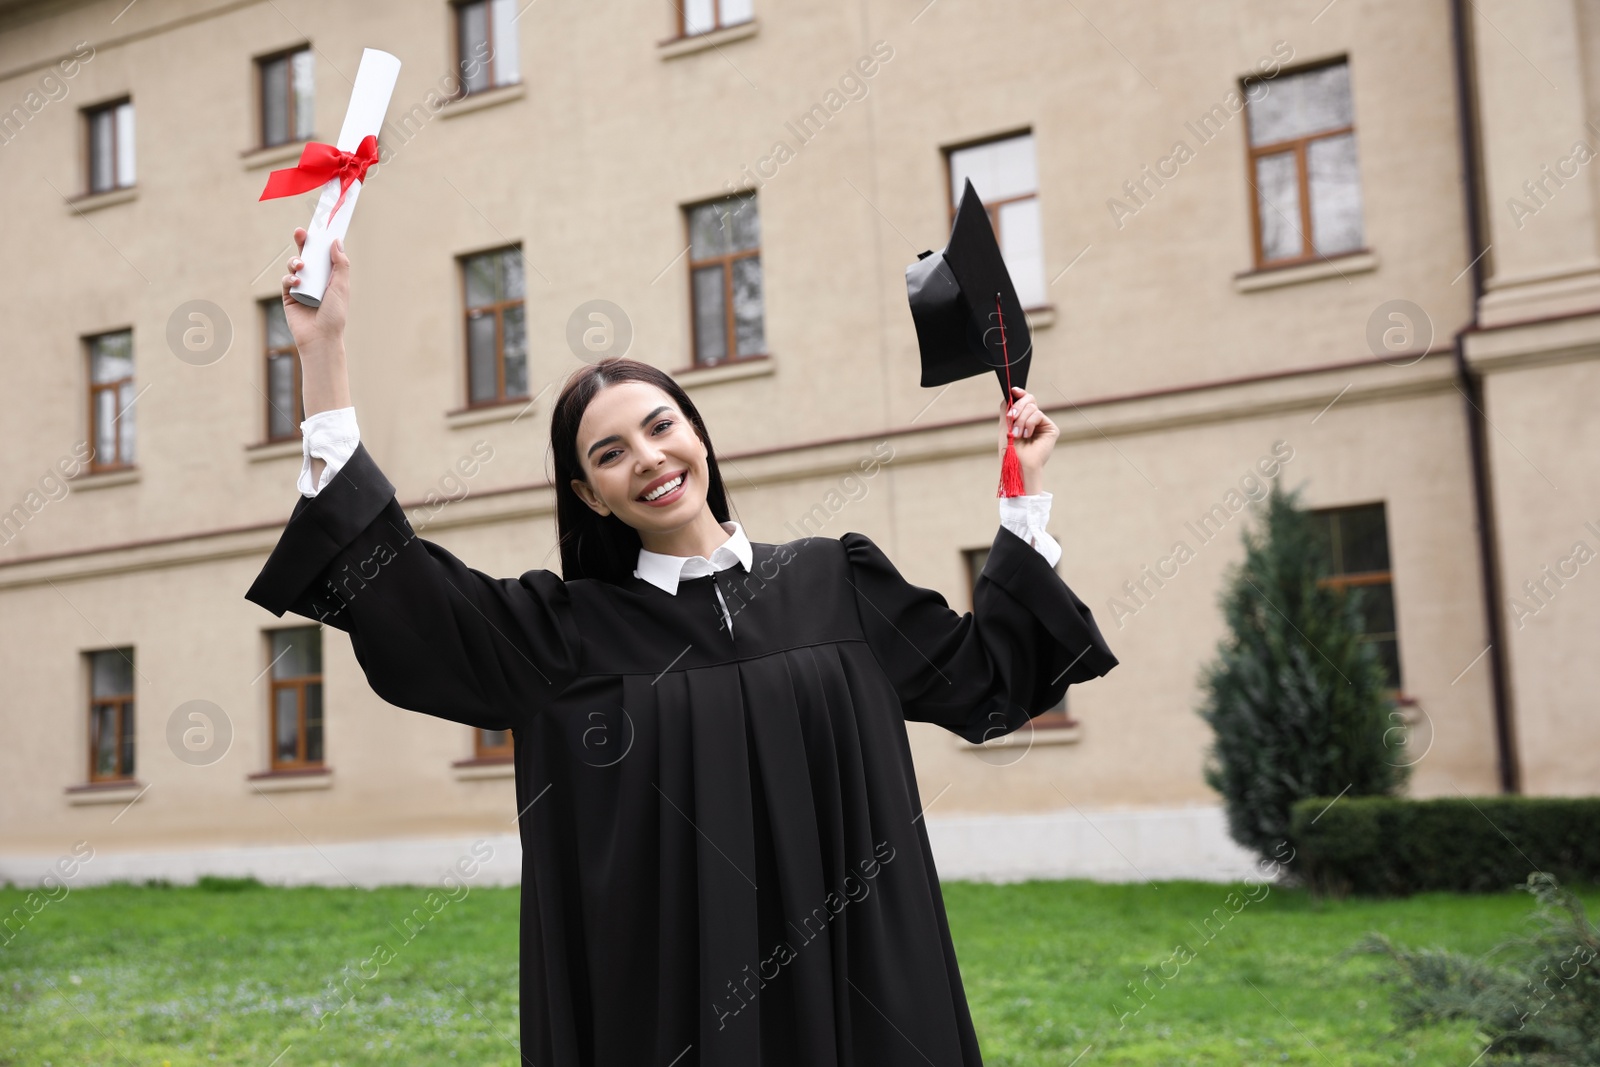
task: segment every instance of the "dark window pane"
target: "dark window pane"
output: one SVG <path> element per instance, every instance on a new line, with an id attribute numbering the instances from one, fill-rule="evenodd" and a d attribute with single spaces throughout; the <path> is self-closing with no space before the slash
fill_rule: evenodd
<path id="1" fill-rule="evenodd" d="M 733 261 L 733 291 L 737 355 L 744 356 L 765 353 L 764 324 L 761 267 L 759 255 Z"/>
<path id="2" fill-rule="evenodd" d="M 276 690 L 276 705 L 274 711 L 274 747 L 275 759 L 280 762 L 292 762 L 298 760 L 298 694 L 294 687 L 287 687 Z"/>
<path id="3" fill-rule="evenodd" d="M 1311 204 L 1313 241 L 1316 251 L 1325 256 L 1357 250 L 1363 245 L 1362 201 L 1354 134 L 1345 134 L 1312 142 L 1307 146 L 1308 175 Z"/>
<path id="4" fill-rule="evenodd" d="M 90 192 L 110 190 L 115 185 L 114 173 L 115 160 L 113 151 L 114 125 L 114 113 L 111 108 L 91 114 L 90 119 Z"/>
<path id="5" fill-rule="evenodd" d="M 263 304 L 266 323 L 267 344 L 269 348 L 291 348 L 294 344 L 292 333 L 287 324 L 284 308 L 280 300 L 272 300 Z"/>
<path id="6" fill-rule="evenodd" d="M 1303 240 L 1301 230 L 1298 174 L 1295 153 L 1281 152 L 1256 158 L 1256 180 L 1263 260 L 1269 260 L 1296 257 L 1302 254 Z"/>
<path id="7" fill-rule="evenodd" d="M 757 248 L 760 243 L 760 232 L 759 213 L 756 199 L 754 193 L 731 200 L 724 206 L 728 214 L 728 224 L 730 228 L 730 251 L 742 251 Z"/>
<path id="8" fill-rule="evenodd" d="M 519 300 L 525 296 L 524 273 L 524 263 L 520 251 L 509 250 L 496 255 L 499 266 L 499 279 L 498 300 Z"/>
<path id="9" fill-rule="evenodd" d="M 91 695 L 96 698 L 131 694 L 133 690 L 133 676 L 132 649 L 99 651 L 91 655 Z"/>
<path id="10" fill-rule="evenodd" d="M 1390 570 L 1390 563 L 1387 542 L 1384 506 L 1380 504 L 1344 510 L 1339 515 L 1342 573 L 1356 573 Z"/>
<path id="11" fill-rule="evenodd" d="M 505 308 L 502 318 L 502 326 L 504 357 L 504 390 L 507 397 L 527 395 L 527 376 L 526 343 L 523 305 Z"/>
<path id="12" fill-rule="evenodd" d="M 695 319 L 696 362 L 702 364 L 718 363 L 726 358 L 727 348 L 723 268 L 719 265 L 696 270 L 692 274 Z"/>
<path id="13" fill-rule="evenodd" d="M 1250 141 L 1252 145 L 1264 145 L 1351 125 L 1353 121 L 1348 66 L 1342 63 L 1316 70 L 1282 76 L 1253 88 L 1249 111 Z"/>
<path id="14" fill-rule="evenodd" d="M 488 40 L 487 20 L 488 6 L 484 1 L 459 5 L 458 10 L 459 42 L 459 66 L 465 92 L 473 92 L 488 88 L 490 84 L 490 69 L 479 57 L 487 56 Z"/>
<path id="15" fill-rule="evenodd" d="M 469 398 L 474 402 L 496 399 L 497 394 L 495 337 L 495 316 L 487 311 L 469 314 L 468 322 Z"/>
<path id="16" fill-rule="evenodd" d="M 323 759 L 323 725 L 322 684 L 313 682 L 304 687 L 306 709 L 305 714 L 306 760 L 320 763 Z"/>
<path id="17" fill-rule="evenodd" d="M 262 139 L 264 145 L 275 145 L 289 141 L 289 57 L 281 57 L 261 63 Z"/>
<path id="18" fill-rule="evenodd" d="M 131 346 L 131 330 L 95 337 L 92 343 L 92 380 L 97 383 L 116 381 L 132 375 L 133 369 Z"/>
<path id="19" fill-rule="evenodd" d="M 496 259 L 492 254 L 471 257 L 464 261 L 466 289 L 466 304 L 469 309 L 494 303 L 499 299 L 497 295 Z"/>
<path id="20" fill-rule="evenodd" d="M 278 355 L 268 358 L 268 393 L 270 400 L 268 415 L 268 436 L 272 438 L 295 436 L 299 424 L 295 418 L 294 356 Z"/>
<path id="21" fill-rule="evenodd" d="M 1396 629 L 1392 583 L 1383 583 L 1358 587 L 1362 614 L 1364 622 L 1363 629 L 1366 634 L 1393 634 Z"/>
<path id="22" fill-rule="evenodd" d="M 1396 638 L 1390 637 L 1372 641 L 1380 661 L 1384 667 L 1389 686 L 1399 690 L 1402 686 L 1402 680 L 1398 655 L 1398 644 Z"/>
<path id="23" fill-rule="evenodd" d="M 732 225 L 727 201 L 700 205 L 690 210 L 689 215 L 691 248 L 689 257 L 695 261 L 725 254 L 730 250 Z"/>
<path id="24" fill-rule="evenodd" d="M 115 775 L 116 742 L 114 720 L 115 708 L 110 706 L 101 706 L 93 709 L 91 724 L 94 765 L 94 775 L 101 777 Z"/>
<path id="25" fill-rule="evenodd" d="M 121 748 L 121 759 L 118 773 L 124 776 L 134 775 L 135 736 L 134 725 L 134 706 L 130 701 L 121 705 L 121 727 L 122 731 Z"/>
<path id="26" fill-rule="evenodd" d="M 320 645 L 320 633 L 317 627 L 302 627 L 271 631 L 273 678 L 278 679 L 289 679 L 320 674 L 321 670 Z"/>

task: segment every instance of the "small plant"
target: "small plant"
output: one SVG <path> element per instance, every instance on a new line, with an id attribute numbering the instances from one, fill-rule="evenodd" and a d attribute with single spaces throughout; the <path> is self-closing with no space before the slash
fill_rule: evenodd
<path id="1" fill-rule="evenodd" d="M 263 884 L 253 876 L 233 877 L 206 875 L 197 879 L 196 888 L 203 892 L 232 893 L 264 888 Z"/>
<path id="2" fill-rule="evenodd" d="M 1386 955 L 1392 966 L 1385 977 L 1396 986 L 1393 995 L 1397 1023 L 1408 1029 L 1457 1019 L 1476 1023 L 1490 1057 L 1522 1056 L 1521 1062 L 1542 1067 L 1575 1067 L 1600 1063 L 1600 932 L 1587 918 L 1581 901 L 1546 872 L 1531 873 L 1524 888 L 1537 898 L 1530 934 L 1510 938 L 1481 958 L 1441 949 L 1408 949 L 1396 945 L 1382 934 L 1372 933 L 1350 952 Z"/>

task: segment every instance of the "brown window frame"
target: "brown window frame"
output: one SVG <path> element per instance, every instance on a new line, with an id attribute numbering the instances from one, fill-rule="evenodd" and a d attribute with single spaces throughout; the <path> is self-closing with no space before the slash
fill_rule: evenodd
<path id="1" fill-rule="evenodd" d="M 293 57 L 298 54 L 311 52 L 311 46 L 306 43 L 257 57 L 254 61 L 255 67 L 257 134 L 257 146 L 263 149 L 288 144 L 297 144 L 308 139 L 295 136 L 299 117 L 296 112 L 296 95 L 294 91 Z M 282 141 L 268 142 L 266 138 L 266 116 L 267 98 L 265 80 L 265 65 L 280 60 L 288 60 L 288 75 L 286 81 L 287 107 L 286 112 L 286 139 Z"/>
<path id="2" fill-rule="evenodd" d="M 133 385 L 134 377 L 133 373 L 109 382 L 95 382 L 94 375 L 95 342 L 102 338 L 124 333 L 130 336 L 129 348 L 131 359 L 132 349 L 131 327 L 92 334 L 83 338 L 88 389 L 88 414 L 87 418 L 88 440 L 91 446 L 88 470 L 94 473 L 135 468 L 136 460 L 122 458 L 122 435 L 119 427 L 113 429 L 111 436 L 116 455 L 115 462 L 105 462 L 95 446 L 100 437 L 97 424 L 97 393 L 109 390 L 115 395 L 123 384 Z M 122 412 L 118 411 L 117 419 L 121 418 Z"/>
<path id="3" fill-rule="evenodd" d="M 302 435 L 298 425 L 304 420 L 302 370 L 297 347 L 292 341 L 286 346 L 274 346 L 270 343 L 269 308 L 274 305 L 281 305 L 281 298 L 269 298 L 259 302 L 263 309 L 262 330 L 264 383 L 268 387 L 263 390 L 264 406 L 264 441 L 270 443 L 282 441 L 299 440 Z M 291 361 L 293 383 L 292 387 L 294 410 L 291 416 L 294 432 L 274 435 L 272 431 L 274 406 L 271 398 L 272 362 L 274 358 L 287 358 Z"/>
<path id="4" fill-rule="evenodd" d="M 1068 707 L 1067 695 L 1065 691 L 1058 705 L 1036 715 L 1030 720 L 1034 729 L 1062 729 L 1079 727 L 1080 721 L 1073 718 Z M 969 599 L 969 610 L 975 611 L 975 589 L 977 580 L 991 547 L 985 546 L 960 550 L 968 579 Z"/>
<path id="5" fill-rule="evenodd" d="M 1393 598 L 1393 559 L 1388 544 L 1388 515 L 1387 502 L 1379 501 L 1374 503 L 1346 505 L 1313 509 L 1311 513 L 1318 518 L 1370 508 L 1375 504 L 1382 507 L 1384 520 L 1385 552 L 1389 557 L 1389 568 L 1382 570 L 1357 571 L 1328 575 L 1318 580 L 1319 587 L 1336 589 L 1342 591 L 1348 588 L 1388 584 Z M 1387 633 L 1361 634 L 1361 641 L 1366 642 L 1377 640 L 1392 640 L 1395 644 L 1395 652 L 1398 670 L 1399 653 L 1398 612 L 1396 608 L 1395 630 Z M 1388 687 L 1390 692 L 1397 696 L 1403 694 L 1403 674 L 1399 684 Z"/>
<path id="6" fill-rule="evenodd" d="M 691 34 L 687 30 L 687 16 L 685 0 L 669 0 L 673 4 L 676 23 L 676 35 L 674 40 L 692 39 L 733 27 L 746 25 L 755 21 L 754 1 L 751 6 L 751 17 L 734 22 L 724 22 L 723 17 L 723 0 L 711 0 L 713 11 L 713 25 L 708 29 Z"/>
<path id="7" fill-rule="evenodd" d="M 104 189 L 94 189 L 95 156 L 93 130 L 95 117 L 102 113 L 115 110 L 126 104 L 132 106 L 131 94 L 81 109 L 83 138 L 84 184 L 84 196 L 94 196 L 134 188 L 137 184 L 137 179 L 126 185 L 121 184 L 118 174 L 118 162 L 120 155 L 119 135 L 114 115 L 111 122 L 110 168 L 112 177 L 112 184 Z"/>
<path id="8" fill-rule="evenodd" d="M 510 761 L 514 759 L 514 736 L 512 730 L 498 731 L 490 731 L 479 728 L 473 728 L 474 750 L 473 761 L 481 762 Z M 504 742 L 498 745 L 490 745 L 485 742 L 485 734 L 494 732 L 503 733 L 505 738 Z"/>
<path id="9" fill-rule="evenodd" d="M 1032 128 L 1028 127 L 955 144 L 944 146 L 941 150 L 943 154 L 947 212 L 947 225 L 952 227 L 959 208 L 956 198 L 952 163 L 954 153 L 1024 137 L 1037 138 Z M 992 201 L 980 199 L 990 222 L 996 241 L 1001 246 L 1002 256 L 1005 252 L 999 222 L 999 208 L 1010 204 L 1039 199 L 1037 174 L 1033 193 L 997 199 Z M 1025 311 L 1040 311 L 1052 306 L 1047 299 L 1045 304 L 1024 308 Z M 1042 210 L 1040 216 L 1042 228 Z"/>
<path id="10" fill-rule="evenodd" d="M 269 767 L 272 772 L 319 770 L 327 768 L 327 744 L 325 687 L 323 707 L 323 757 L 313 760 L 306 757 L 307 734 L 306 721 L 307 709 L 306 686 L 310 684 L 324 685 L 324 673 L 307 674 L 283 679 L 273 676 L 269 666 L 268 714 L 267 718 Z M 279 690 L 296 689 L 297 719 L 296 760 L 281 760 L 278 756 L 276 722 Z M 275 631 L 269 629 L 265 634 L 269 664 L 271 657 L 272 637 Z M 283 628 L 318 631 L 317 640 L 321 641 L 321 626 L 312 626 Z"/>
<path id="11" fill-rule="evenodd" d="M 115 652 L 131 658 L 133 648 L 117 648 L 92 652 L 85 654 L 85 663 L 89 673 L 89 698 L 87 729 L 87 780 L 92 783 L 130 782 L 134 780 L 134 765 L 137 756 L 131 749 L 130 740 L 136 743 L 136 731 L 132 739 L 127 734 L 135 729 L 134 721 L 136 692 L 97 696 L 93 694 L 93 657 L 100 652 Z M 101 774 L 98 770 L 97 757 L 100 724 L 102 717 L 98 712 L 103 708 L 114 708 L 113 718 L 116 725 L 116 755 L 118 770 L 111 774 Z"/>
<path id="12" fill-rule="evenodd" d="M 1251 119 L 1249 91 L 1253 84 L 1266 84 L 1266 79 L 1254 77 L 1241 79 L 1238 86 L 1245 101 L 1245 119 L 1246 177 L 1250 195 L 1250 211 L 1254 270 L 1272 270 L 1362 253 L 1364 247 L 1326 255 L 1316 252 L 1312 227 L 1312 211 L 1307 153 L 1310 144 L 1315 141 L 1355 133 L 1355 123 L 1258 146 L 1253 145 L 1249 125 Z M 1257 159 L 1262 156 L 1280 154 L 1290 149 L 1294 150 L 1297 172 L 1298 201 L 1300 208 L 1299 230 L 1302 251 L 1300 255 L 1267 260 L 1263 256 L 1261 219 L 1262 197 L 1255 180 Z M 1348 56 L 1340 56 L 1291 69 L 1281 70 L 1272 81 L 1342 65 L 1348 66 Z"/>
<path id="13" fill-rule="evenodd" d="M 519 306 L 524 308 L 524 345 L 527 337 L 526 278 L 524 273 L 524 297 L 469 307 L 467 288 L 467 262 L 480 257 L 513 253 L 521 259 L 521 244 L 515 243 L 456 256 L 461 298 L 463 338 L 462 354 L 464 410 L 487 408 L 527 400 L 527 392 L 508 396 L 505 389 L 504 311 L 509 308 Z M 495 319 L 495 362 L 496 384 L 495 397 L 475 401 L 472 393 L 471 340 L 471 323 L 474 312 L 483 313 L 486 309 L 493 312 Z"/>
<path id="14" fill-rule="evenodd" d="M 708 205 L 736 199 L 748 193 L 760 212 L 759 198 L 753 189 L 731 196 L 719 196 L 684 205 L 682 211 L 686 242 L 689 246 L 688 271 L 688 296 L 691 342 L 691 368 L 716 367 L 743 361 L 770 358 L 770 346 L 765 344 L 762 352 L 738 356 L 732 273 L 734 262 L 741 259 L 761 257 L 763 244 L 759 241 L 755 247 L 701 260 L 692 257 L 693 238 L 691 216 L 695 209 Z M 723 280 L 724 324 L 726 354 L 721 361 L 715 363 L 701 362 L 698 326 L 699 319 L 694 286 L 695 271 L 721 265 Z M 763 340 L 766 341 L 766 277 L 763 269 L 761 281 Z"/>
<path id="15" fill-rule="evenodd" d="M 483 93 L 507 86 L 518 84 L 523 80 L 519 71 L 517 77 L 505 82 L 497 82 L 495 74 L 495 59 L 497 51 L 495 46 L 492 5 L 492 0 L 452 0 L 450 5 L 453 72 L 459 81 L 459 90 L 451 99 L 459 100 L 476 93 Z M 485 37 L 488 47 L 485 60 L 488 74 L 488 84 L 477 90 L 469 89 L 463 68 L 466 61 L 476 58 L 463 55 L 462 17 L 464 9 L 481 3 L 485 10 Z"/>

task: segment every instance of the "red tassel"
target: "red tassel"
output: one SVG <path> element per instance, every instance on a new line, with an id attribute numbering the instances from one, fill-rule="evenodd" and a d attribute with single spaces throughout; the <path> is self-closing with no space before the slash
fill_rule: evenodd
<path id="1" fill-rule="evenodd" d="M 997 496 L 1004 497 L 1014 497 L 1024 495 L 1024 484 L 1020 461 L 1014 446 L 1014 439 L 1007 433 L 1006 447 L 1002 462 L 1000 484 Z"/>

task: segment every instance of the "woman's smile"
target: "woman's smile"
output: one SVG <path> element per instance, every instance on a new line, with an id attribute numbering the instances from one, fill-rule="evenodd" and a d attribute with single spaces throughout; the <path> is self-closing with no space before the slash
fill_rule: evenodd
<path id="1" fill-rule="evenodd" d="M 636 499 L 653 507 L 663 507 L 675 502 L 683 497 L 690 473 L 686 470 L 679 470 L 654 479 Z"/>

